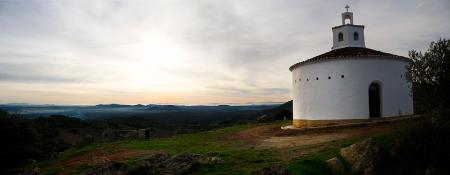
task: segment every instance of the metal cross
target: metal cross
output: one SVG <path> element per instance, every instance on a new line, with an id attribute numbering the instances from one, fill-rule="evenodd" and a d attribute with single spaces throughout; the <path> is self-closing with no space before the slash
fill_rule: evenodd
<path id="1" fill-rule="evenodd" d="M 348 8 L 349 8 L 351 7 L 347 4 L 345 7 L 347 12 L 348 12 Z"/>

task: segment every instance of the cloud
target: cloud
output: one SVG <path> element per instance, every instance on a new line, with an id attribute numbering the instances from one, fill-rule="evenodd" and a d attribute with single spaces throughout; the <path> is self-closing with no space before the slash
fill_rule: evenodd
<path id="1" fill-rule="evenodd" d="M 350 3 L 357 24 L 365 25 L 366 45 L 371 48 L 405 56 L 408 50 L 425 48 L 431 40 L 450 37 L 449 11 L 450 3 L 444 0 L 356 1 L 299 1 L 295 0 L 281 1 L 266 0 L 232 1 L 210 0 L 206 1 L 159 0 L 148 1 L 0 1 L 0 70 L 0 102 L 26 102 L 59 103 L 64 96 L 64 103 L 102 103 L 106 102 L 127 103 L 184 103 L 286 101 L 290 99 L 291 77 L 288 66 L 330 50 L 331 46 L 331 27 L 340 24 L 340 15 L 345 4 Z"/>

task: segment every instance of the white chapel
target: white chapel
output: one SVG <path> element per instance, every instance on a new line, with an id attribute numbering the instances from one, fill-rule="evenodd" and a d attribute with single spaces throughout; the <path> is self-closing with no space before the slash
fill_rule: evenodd
<path id="1" fill-rule="evenodd" d="M 293 65 L 288 69 L 292 72 L 293 102 L 293 127 L 312 126 L 318 124 L 325 124 L 357 121 L 383 117 L 392 117 L 413 114 L 413 101 L 411 93 L 411 85 L 406 79 L 405 75 L 406 71 L 406 67 L 409 63 L 409 59 L 404 57 L 366 48 L 364 33 L 364 25 L 358 25 L 354 24 L 353 13 L 348 11 L 348 6 L 346 6 L 347 11 L 342 14 L 342 24 L 332 28 L 333 38 L 333 44 L 330 51 L 298 63 Z"/>

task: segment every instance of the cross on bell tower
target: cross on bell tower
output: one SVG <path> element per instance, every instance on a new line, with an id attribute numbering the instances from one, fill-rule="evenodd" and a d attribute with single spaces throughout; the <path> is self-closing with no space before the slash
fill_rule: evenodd
<path id="1" fill-rule="evenodd" d="M 365 47 L 364 34 L 364 26 L 362 25 L 354 25 L 353 22 L 353 13 L 348 11 L 350 7 L 351 6 L 347 5 L 345 7 L 346 11 L 341 14 L 342 20 L 342 25 L 333 27 L 332 29 L 333 33 L 333 44 L 332 49 L 338 49 L 348 47 Z M 347 24 L 346 22 L 347 18 L 349 22 Z"/>
<path id="2" fill-rule="evenodd" d="M 353 13 L 348 11 L 348 10 L 350 7 L 351 6 L 347 5 L 344 7 L 346 8 L 346 12 L 342 13 L 342 25 L 345 25 L 345 20 L 348 19 L 350 20 L 350 24 L 353 24 Z"/>

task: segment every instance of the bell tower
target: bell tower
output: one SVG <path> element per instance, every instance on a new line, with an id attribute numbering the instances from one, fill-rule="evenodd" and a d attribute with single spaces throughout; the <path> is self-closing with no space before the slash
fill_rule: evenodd
<path id="1" fill-rule="evenodd" d="M 336 26 L 332 28 L 333 36 L 333 43 L 332 50 L 337 49 L 348 47 L 365 47 L 364 34 L 364 26 L 362 25 L 354 25 L 353 22 L 353 13 L 348 11 L 349 7 L 347 4 L 345 7 L 346 8 L 346 12 L 342 13 L 342 25 Z"/>

